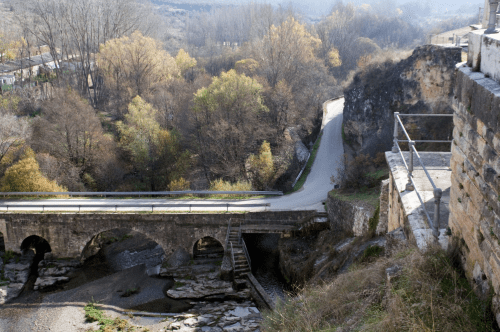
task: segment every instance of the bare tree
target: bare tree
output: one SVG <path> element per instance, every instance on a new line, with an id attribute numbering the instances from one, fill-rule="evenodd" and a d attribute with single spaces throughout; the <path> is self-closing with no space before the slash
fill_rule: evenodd
<path id="1" fill-rule="evenodd" d="M 28 121 L 24 118 L 20 118 L 12 114 L 5 112 L 4 114 L 0 113 L 0 162 L 11 149 L 28 139 L 31 133 L 30 127 Z"/>

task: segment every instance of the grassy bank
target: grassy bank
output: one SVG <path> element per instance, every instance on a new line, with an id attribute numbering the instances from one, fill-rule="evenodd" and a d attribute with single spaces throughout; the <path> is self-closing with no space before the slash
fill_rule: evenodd
<path id="1" fill-rule="evenodd" d="M 307 286 L 294 298 L 289 298 L 284 302 L 279 304 L 274 312 L 266 312 L 262 331 L 381 331 L 385 332 L 404 331 L 499 331 L 490 308 L 491 299 L 480 300 L 474 293 L 467 280 L 457 265 L 456 260 L 437 247 L 423 254 L 415 249 L 406 249 L 397 253 L 391 258 L 384 257 L 373 259 L 371 263 L 358 263 L 346 273 L 339 275 L 334 279 L 321 285 Z M 386 269 L 399 266 L 399 272 L 388 281 Z"/>
<path id="2" fill-rule="evenodd" d="M 87 304 L 84 308 L 86 321 L 89 322 L 98 322 L 99 327 L 98 331 L 107 332 L 123 331 L 132 332 L 132 331 L 139 332 L 148 332 L 150 329 L 136 327 L 131 325 L 127 320 L 118 318 L 112 318 L 104 313 L 104 311 L 98 307 L 95 303 L 92 302 Z"/>
<path id="3" fill-rule="evenodd" d="M 310 172 L 316 156 L 321 142 L 322 134 L 322 132 L 320 135 L 313 146 L 313 148 L 309 159 L 302 174 L 297 182 L 293 188 L 291 192 L 293 192 L 297 191 L 302 188 L 302 187 L 306 180 Z"/>
<path id="4" fill-rule="evenodd" d="M 375 208 L 378 206 L 379 202 L 380 192 L 380 188 L 367 188 L 367 189 L 355 191 L 337 190 L 333 190 L 329 192 L 329 195 L 339 200 L 353 202 L 358 201 L 362 201 L 367 203 Z"/>

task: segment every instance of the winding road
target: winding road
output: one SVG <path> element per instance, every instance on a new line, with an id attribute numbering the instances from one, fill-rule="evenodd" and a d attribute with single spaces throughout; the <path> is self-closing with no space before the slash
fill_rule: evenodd
<path id="1" fill-rule="evenodd" d="M 28 201 L 24 200 L 12 201 L 14 200 L 0 201 L 0 211 L 5 211 L 8 202 L 9 211 L 21 210 L 26 211 L 33 211 L 42 210 L 41 205 L 45 211 L 76 211 L 80 209 L 74 205 L 81 204 L 87 206 L 80 211 L 115 211 L 117 206 L 119 211 L 151 211 L 151 205 L 160 204 L 183 205 L 178 207 L 167 207 L 155 208 L 155 211 L 187 211 L 186 205 L 193 204 L 191 211 L 248 211 L 277 210 L 313 210 L 324 211 L 322 203 L 327 199 L 327 193 L 334 187 L 330 179 L 332 175 L 337 176 L 337 170 L 342 166 L 341 161 L 344 152 L 343 148 L 341 131 L 344 102 L 344 98 L 326 102 L 327 113 L 323 119 L 323 134 L 320 146 L 310 173 L 302 188 L 297 192 L 284 196 L 260 199 L 238 200 L 213 200 L 137 199 L 112 199 L 108 198 L 94 199 L 49 199 Z M 268 207 L 245 207 L 244 204 L 268 204 Z M 241 205 L 228 207 L 220 206 L 227 203 Z M 120 207 L 120 205 L 136 205 L 136 207 Z M 195 207 L 201 203 L 203 203 L 204 207 Z M 211 204 L 218 205 L 212 207 Z"/>

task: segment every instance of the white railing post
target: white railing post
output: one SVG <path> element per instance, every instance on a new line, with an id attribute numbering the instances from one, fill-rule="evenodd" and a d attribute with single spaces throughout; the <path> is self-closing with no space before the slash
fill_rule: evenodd
<path id="1" fill-rule="evenodd" d="M 415 143 L 414 141 L 410 141 L 408 142 L 409 150 L 409 154 L 410 158 L 408 166 L 408 182 L 406 185 L 406 191 L 412 191 L 416 188 L 414 188 L 411 178 L 412 180 L 413 164 L 413 154 L 414 150 L 413 150 Z"/>
<path id="2" fill-rule="evenodd" d="M 434 218 L 432 227 L 433 229 L 433 235 L 435 238 L 437 242 L 440 234 L 439 230 L 440 216 L 440 205 L 442 194 L 442 190 L 439 188 L 435 188 L 437 189 L 434 189 L 434 200 L 435 205 L 434 210 Z"/>
<path id="3" fill-rule="evenodd" d="M 397 153 L 398 151 L 398 120 L 399 112 L 395 112 L 394 115 L 394 132 L 393 136 L 394 144 L 392 148 L 392 153 Z"/>

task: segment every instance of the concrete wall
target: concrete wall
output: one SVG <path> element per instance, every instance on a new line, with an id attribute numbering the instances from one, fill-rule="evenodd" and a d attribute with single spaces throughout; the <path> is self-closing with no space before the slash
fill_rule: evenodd
<path id="1" fill-rule="evenodd" d="M 216 239 L 224 245 L 229 220 L 232 219 L 232 226 L 237 226 L 240 222 L 250 224 L 269 223 L 290 225 L 315 213 L 315 211 L 285 211 L 283 212 L 262 212 L 239 214 L 115 214 L 98 213 L 94 214 L 49 213 L 37 214 L 5 213 L 0 215 L 0 230 L 4 235 L 6 250 L 12 250 L 19 253 L 22 241 L 29 236 L 34 235 L 40 236 L 49 242 L 53 254 L 57 257 L 80 257 L 82 251 L 90 240 L 96 235 L 104 231 L 120 228 L 130 229 L 142 233 L 159 244 L 168 256 L 180 247 L 192 254 L 194 244 L 203 237 L 210 236 Z"/>
<path id="2" fill-rule="evenodd" d="M 455 100 L 453 101 L 455 130 L 454 128 L 451 166 L 452 170 L 452 182 L 450 202 L 450 214 L 449 225 L 453 235 L 460 246 L 465 270 L 467 275 L 485 296 L 491 283 L 495 294 L 493 302 L 498 321 L 500 322 L 500 200 L 499 196 L 500 178 L 500 85 L 492 79 L 479 72 L 474 72 L 468 67 L 460 67 L 457 75 Z"/>
<path id="3" fill-rule="evenodd" d="M 491 78 L 497 82 L 500 82 L 500 34 L 492 34 L 484 35 L 485 29 L 473 31 L 469 35 L 468 60 L 468 66 L 472 68 L 473 71 L 480 72 Z"/>

